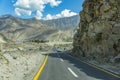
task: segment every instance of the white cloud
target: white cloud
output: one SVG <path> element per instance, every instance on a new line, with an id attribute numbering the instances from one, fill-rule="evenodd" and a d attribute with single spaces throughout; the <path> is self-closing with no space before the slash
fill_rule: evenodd
<path id="1" fill-rule="evenodd" d="M 52 0 L 48 0 L 48 4 L 49 2 L 52 7 L 57 6 L 63 1 L 58 1 Z"/>
<path id="2" fill-rule="evenodd" d="M 17 0 L 15 4 L 14 3 L 15 9 L 16 16 L 17 15 L 19 16 L 24 15 L 28 15 L 29 16 L 33 13 L 31 12 L 36 12 L 35 18 L 38 19 L 43 19 L 48 20 L 60 18 L 73 16 L 76 15 L 78 14 L 74 12 L 73 12 L 70 10 L 66 9 L 61 12 L 61 13 L 54 15 L 48 14 L 45 18 L 41 18 L 43 17 L 42 11 L 43 12 L 47 4 L 50 4 L 51 7 L 57 6 L 61 3 L 63 2 L 60 0 Z"/>
<path id="3" fill-rule="evenodd" d="M 63 1 L 59 0 L 17 0 L 15 4 L 14 3 L 15 9 L 15 13 L 19 16 L 23 15 L 21 14 L 31 15 L 31 13 L 36 11 L 36 18 L 38 15 L 38 18 L 42 17 L 42 13 L 44 10 L 46 6 L 46 4 L 50 4 L 51 7 L 57 6 Z"/>
<path id="4" fill-rule="evenodd" d="M 71 10 L 66 9 L 65 10 L 61 12 L 62 17 L 68 17 L 73 16 L 78 14 L 74 12 L 69 11 Z"/>
<path id="5" fill-rule="evenodd" d="M 30 16 L 32 12 L 30 10 L 26 10 L 18 8 L 16 8 L 15 11 L 16 15 L 21 16 L 23 13 L 23 15 L 27 15 Z"/>
<path id="6" fill-rule="evenodd" d="M 39 10 L 38 12 L 37 10 L 35 18 L 37 19 L 41 19 L 43 15 L 42 14 Z"/>
<path id="7" fill-rule="evenodd" d="M 68 17 L 73 16 L 78 14 L 74 12 L 71 12 L 71 10 L 66 9 L 64 10 L 59 14 L 53 15 L 49 14 L 43 19 L 46 20 L 56 19 L 59 18 Z"/>
<path id="8" fill-rule="evenodd" d="M 54 17 L 50 14 L 48 14 L 45 19 L 48 20 L 50 20 Z"/>

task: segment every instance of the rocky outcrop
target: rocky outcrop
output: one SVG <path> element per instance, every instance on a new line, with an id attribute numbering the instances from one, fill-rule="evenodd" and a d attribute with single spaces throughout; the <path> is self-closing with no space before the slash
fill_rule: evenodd
<path id="1" fill-rule="evenodd" d="M 89 59 L 95 59 L 99 61 L 100 62 L 109 62 L 111 58 L 112 58 L 120 54 L 120 0 L 85 0 L 83 4 L 83 9 L 80 13 L 80 22 L 79 26 L 77 30 L 77 32 L 74 37 L 73 47 L 74 45 L 73 52 L 76 54 L 74 55 L 86 57 Z"/>
<path id="2" fill-rule="evenodd" d="M 0 33 L 0 43 L 6 43 L 7 41 L 7 40 L 4 35 Z"/>

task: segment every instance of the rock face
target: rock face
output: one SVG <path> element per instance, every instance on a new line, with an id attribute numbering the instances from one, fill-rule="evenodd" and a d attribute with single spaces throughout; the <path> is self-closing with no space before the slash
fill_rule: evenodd
<path id="1" fill-rule="evenodd" d="M 95 59 L 99 61 L 99 62 L 103 62 L 105 61 L 109 62 L 111 58 L 112 58 L 120 54 L 120 0 L 85 0 L 83 4 L 83 9 L 80 13 L 80 22 L 79 26 L 77 30 L 77 32 L 74 37 L 73 47 L 74 45 L 73 52 L 76 54 L 74 55 L 86 57 L 89 59 Z"/>
<path id="2" fill-rule="evenodd" d="M 7 40 L 4 36 L 4 35 L 0 33 L 0 43 L 6 43 L 7 41 Z"/>
<path id="3" fill-rule="evenodd" d="M 79 18 L 80 20 L 79 15 L 75 15 L 75 16 L 70 17 L 58 18 L 60 19 L 47 20 L 42 21 L 42 23 L 48 26 L 58 28 L 56 29 L 65 30 L 70 29 L 70 28 L 74 30 L 75 28 L 76 30 L 76 27 L 79 23 Z"/>

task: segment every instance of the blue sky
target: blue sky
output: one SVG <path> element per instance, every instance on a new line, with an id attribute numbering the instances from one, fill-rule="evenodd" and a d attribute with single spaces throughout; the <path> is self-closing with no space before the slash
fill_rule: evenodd
<path id="1" fill-rule="evenodd" d="M 35 17 L 39 19 L 53 19 L 57 18 L 66 17 L 72 16 L 78 14 L 82 9 L 82 4 L 84 0 L 0 0 L 0 15 L 10 14 L 17 17 L 24 18 L 30 18 Z"/>

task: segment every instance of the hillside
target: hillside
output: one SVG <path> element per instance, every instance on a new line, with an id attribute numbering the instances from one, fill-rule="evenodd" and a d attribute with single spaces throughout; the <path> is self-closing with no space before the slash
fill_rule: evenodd
<path id="1" fill-rule="evenodd" d="M 80 20 L 79 15 L 75 15 L 77 16 L 68 17 L 56 19 L 43 21 L 42 23 L 48 25 L 46 26 L 51 26 L 56 28 L 59 29 L 65 30 L 66 29 L 75 29 L 79 22 L 79 18 Z"/>
<path id="2" fill-rule="evenodd" d="M 0 43 L 6 43 L 8 41 L 4 36 L 3 34 L 0 34 Z"/>
<path id="3" fill-rule="evenodd" d="M 76 28 L 76 27 L 74 24 L 78 23 L 77 22 L 77 20 L 73 22 L 72 22 L 71 23 L 72 19 L 72 18 L 74 19 L 72 20 L 77 19 L 73 17 L 70 17 L 70 21 L 69 18 L 65 18 L 48 21 L 39 20 L 33 19 L 35 18 L 29 19 L 22 19 L 15 17 L 14 17 L 10 15 L 3 15 L 5 16 L 0 16 L 0 33 L 4 35 L 5 37 L 11 41 L 16 42 L 29 41 L 37 39 L 46 40 L 53 41 L 53 40 L 55 41 L 59 39 L 60 41 L 69 39 L 69 38 L 71 39 L 74 32 L 72 29 L 72 28 Z M 68 28 L 67 31 L 61 30 L 64 28 Z M 62 27 L 56 25 L 62 24 L 63 22 L 64 24 L 65 25 L 61 25 Z M 53 27 L 54 22 L 59 23 L 54 26 Z M 52 26 L 51 23 L 51 22 L 53 22 Z M 61 37 L 60 38 L 57 36 L 61 36 Z M 65 23 L 64 22 L 65 19 Z M 71 24 L 73 23 L 73 25 Z M 60 35 L 64 35 L 62 36 Z M 69 34 L 66 34 L 67 33 Z"/>

